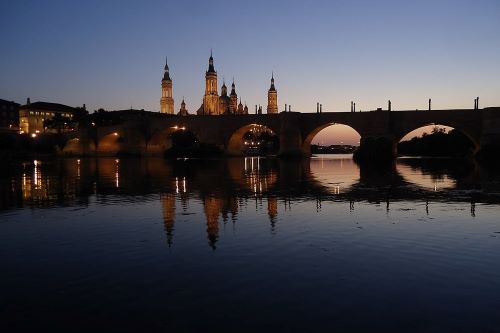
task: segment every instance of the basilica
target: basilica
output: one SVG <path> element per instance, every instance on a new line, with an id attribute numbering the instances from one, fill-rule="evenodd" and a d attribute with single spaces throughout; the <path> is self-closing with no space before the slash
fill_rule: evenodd
<path id="1" fill-rule="evenodd" d="M 235 86 L 234 78 L 231 87 L 231 93 L 228 95 L 227 87 L 224 81 L 221 87 L 221 96 L 218 92 L 218 84 L 217 73 L 215 70 L 213 57 L 211 53 L 209 60 L 209 64 L 208 69 L 205 74 L 205 92 L 203 98 L 202 104 L 195 113 L 198 115 L 241 115 L 249 114 L 247 104 L 243 105 L 240 98 L 238 104 L 238 97 Z M 167 61 L 164 68 L 164 75 L 162 81 L 162 92 L 160 102 L 160 113 L 174 114 L 174 101 L 172 91 L 172 80 L 170 76 Z M 274 84 L 274 75 L 271 76 L 271 85 L 268 91 L 268 97 L 267 114 L 278 114 L 277 93 Z M 176 114 L 183 116 L 189 115 L 186 105 L 183 98 L 180 111 Z M 262 113 L 262 107 L 256 108 L 256 113 Z"/>

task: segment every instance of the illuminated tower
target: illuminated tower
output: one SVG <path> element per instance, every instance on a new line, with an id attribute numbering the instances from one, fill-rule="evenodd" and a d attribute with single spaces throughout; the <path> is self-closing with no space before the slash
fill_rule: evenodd
<path id="1" fill-rule="evenodd" d="M 234 79 L 233 77 L 232 89 L 230 95 L 230 113 L 235 114 L 237 110 L 238 99 L 237 96 L 235 89 L 235 86 Z"/>
<path id="2" fill-rule="evenodd" d="M 185 116 L 189 115 L 188 110 L 186 108 L 186 104 L 184 100 L 184 97 L 181 103 L 181 107 L 178 113 L 178 115 L 183 116 Z"/>
<path id="3" fill-rule="evenodd" d="M 166 63 L 164 69 L 164 75 L 162 81 L 162 95 L 160 101 L 160 112 L 168 114 L 174 114 L 174 100 L 172 94 L 172 81 L 169 74 L 169 68 L 166 59 Z"/>
<path id="4" fill-rule="evenodd" d="M 210 115 L 215 115 L 219 114 L 218 106 L 219 100 L 217 84 L 217 73 L 214 68 L 212 52 L 209 59 L 209 67 L 206 73 L 206 85 L 205 94 L 203 98 L 203 114 Z"/>
<path id="5" fill-rule="evenodd" d="M 270 90 L 269 88 L 268 93 L 268 100 L 267 113 L 270 114 L 276 114 L 279 112 L 278 111 L 277 90 L 275 89 L 274 80 L 274 75 L 272 74 Z"/>
<path id="6" fill-rule="evenodd" d="M 237 110 L 237 114 L 244 114 L 244 108 L 240 97 L 240 102 L 239 102 Z"/>
<path id="7" fill-rule="evenodd" d="M 227 88 L 224 81 L 223 80 L 223 84 L 221 88 L 221 95 L 219 99 L 219 114 L 228 114 L 229 112 L 230 99 L 228 95 L 227 97 Z"/>

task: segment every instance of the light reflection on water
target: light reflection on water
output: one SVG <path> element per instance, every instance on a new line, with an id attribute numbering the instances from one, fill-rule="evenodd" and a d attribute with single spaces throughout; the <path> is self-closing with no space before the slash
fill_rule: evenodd
<path id="1" fill-rule="evenodd" d="M 403 159 L 386 168 L 360 167 L 348 156 L 320 156 L 310 160 L 292 161 L 254 157 L 215 160 L 111 159 L 66 159 L 55 161 L 38 160 L 11 164 L 3 170 L 0 180 L 0 253 L 4 253 L 3 272 L 0 278 L 0 325 L 29 329 L 39 328 L 88 329 L 97 327 L 139 329 L 146 327 L 198 332 L 214 326 L 219 331 L 255 331 L 263 328 L 281 331 L 423 331 L 494 331 L 498 325 L 497 315 L 500 308 L 500 226 L 498 222 L 500 187 L 497 175 L 476 165 L 457 165 L 453 162 Z"/>

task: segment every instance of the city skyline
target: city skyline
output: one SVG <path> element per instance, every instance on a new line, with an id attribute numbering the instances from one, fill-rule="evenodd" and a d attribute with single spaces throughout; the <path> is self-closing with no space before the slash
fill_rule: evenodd
<path id="1" fill-rule="evenodd" d="M 295 111 L 315 112 L 317 102 L 322 103 L 324 112 L 349 110 L 351 100 L 363 111 L 385 108 L 389 98 L 395 110 L 427 109 L 427 99 L 432 97 L 434 109 L 472 108 L 474 97 L 480 96 L 480 107 L 500 105 L 497 88 L 500 84 L 500 67 L 497 63 L 500 47 L 496 32 L 500 30 L 500 4 L 494 1 L 469 2 L 465 1 L 426 1 L 410 4 L 388 1 L 376 4 L 366 1 L 317 2 L 312 6 L 299 2 L 255 2 L 240 5 L 220 0 L 209 4 L 190 1 L 180 3 L 152 1 L 146 3 L 120 2 L 120 6 L 99 2 L 73 3 L 50 1 L 46 2 L 8 3 L 1 5 L 2 11 L 9 14 L 2 23 L 1 36 L 7 46 L 0 56 L 3 79 L 0 83 L 1 98 L 25 103 L 26 99 L 54 102 L 75 106 L 86 104 L 89 111 L 101 108 L 112 110 L 132 108 L 159 111 L 159 98 L 165 55 L 169 60 L 170 72 L 173 80 L 174 110 L 178 112 L 183 96 L 190 112 L 195 111 L 202 102 L 204 87 L 203 77 L 209 53 L 212 48 L 219 78 L 230 82 L 234 76 L 240 94 L 252 112 L 255 104 L 266 106 L 270 75 L 274 73 L 279 94 L 278 109 L 283 110 L 286 103 Z"/>

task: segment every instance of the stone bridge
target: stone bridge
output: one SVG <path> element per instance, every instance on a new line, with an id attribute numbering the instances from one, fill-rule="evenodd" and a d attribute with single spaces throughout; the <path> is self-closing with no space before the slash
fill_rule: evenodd
<path id="1" fill-rule="evenodd" d="M 486 145 L 500 145 L 500 106 L 495 108 L 418 111 L 386 111 L 305 113 L 295 112 L 282 112 L 278 114 L 263 114 L 208 116 L 194 115 L 186 116 L 166 115 L 154 112 L 140 111 L 119 111 L 120 122 L 113 125 L 91 125 L 80 128 L 67 143 L 63 150 L 65 154 L 111 156 L 121 153 L 149 156 L 160 156 L 172 146 L 171 133 L 183 130 L 192 132 L 200 142 L 217 146 L 230 156 L 242 155 L 243 135 L 255 125 L 262 125 L 270 129 L 279 137 L 280 145 L 279 155 L 309 156 L 312 139 L 323 129 L 334 124 L 341 124 L 349 126 L 358 132 L 361 138 L 360 148 L 366 147 L 386 150 L 383 152 L 395 156 L 397 144 L 405 135 L 416 129 L 432 124 L 452 127 L 468 136 L 474 144 L 477 151 Z"/>

